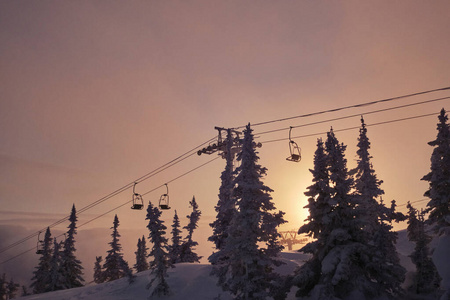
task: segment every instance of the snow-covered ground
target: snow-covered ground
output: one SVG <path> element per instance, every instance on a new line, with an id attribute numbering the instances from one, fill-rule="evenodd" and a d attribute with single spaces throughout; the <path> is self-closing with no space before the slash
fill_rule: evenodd
<path id="1" fill-rule="evenodd" d="M 150 279 L 150 271 L 138 273 L 135 282 L 130 285 L 126 278 L 101 284 L 92 284 L 84 287 L 36 295 L 30 295 L 19 299 L 36 300 L 79 300 L 83 299 L 88 300 L 130 300 L 147 299 L 151 292 L 146 287 Z M 181 264 L 176 264 L 176 268 L 170 269 L 169 274 L 168 283 L 172 291 L 172 295 L 162 298 L 168 300 L 188 300 L 192 299 L 199 300 L 207 299 L 211 300 L 216 298 L 222 300 L 233 299 L 230 295 L 222 291 L 216 284 L 216 278 L 209 275 L 211 270 L 211 266 L 207 264 L 195 264 L 183 263 Z M 442 277 L 442 288 L 447 290 L 450 286 L 450 237 L 434 239 L 433 244 L 436 248 L 433 255 L 433 259 Z M 282 260 L 286 263 L 277 269 L 277 272 L 281 274 L 291 274 L 297 266 L 307 259 L 307 256 L 295 251 L 282 253 Z M 406 239 L 406 232 L 402 231 L 399 235 L 397 246 L 401 261 L 410 274 L 414 270 L 414 266 L 408 257 L 414 246 Z M 295 299 L 295 292 L 296 288 L 294 287 L 288 297 L 289 300 Z"/>
<path id="2" fill-rule="evenodd" d="M 130 300 L 147 299 L 151 291 L 146 288 L 150 278 L 150 271 L 146 271 L 137 274 L 135 282 L 130 285 L 126 277 L 115 281 L 96 285 L 94 284 L 84 287 L 71 289 L 36 295 L 32 295 L 20 298 L 30 300 L 76 300 L 74 299 L 97 300 L 105 299 L 112 300 Z M 200 264 L 182 263 L 176 264 L 175 268 L 169 270 L 169 274 L 168 283 L 172 291 L 172 295 L 163 299 L 170 300 L 186 300 L 195 299 L 197 300 L 208 299 L 212 300 L 220 295 L 220 300 L 224 300 L 233 299 L 230 295 L 222 291 L 216 284 L 216 277 L 209 276 L 211 269 L 211 265 L 207 264 Z M 276 271 L 283 274 L 292 273 L 294 270 L 306 257 L 298 252 L 288 252 L 283 254 L 282 260 L 286 263 Z M 289 299 L 294 299 L 294 292 L 293 292 Z"/>

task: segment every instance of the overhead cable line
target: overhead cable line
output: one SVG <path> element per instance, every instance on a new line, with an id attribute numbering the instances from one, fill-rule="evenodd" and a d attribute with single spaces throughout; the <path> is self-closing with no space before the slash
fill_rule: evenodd
<path id="1" fill-rule="evenodd" d="M 194 155 L 196 150 L 209 143 L 217 138 L 215 137 L 210 139 L 196 147 L 182 154 L 168 162 L 148 173 L 140 177 L 134 181 L 125 185 L 109 194 L 83 207 L 77 211 L 77 216 L 84 212 L 106 201 L 132 187 L 135 182 L 141 182 L 146 180 L 182 161 Z M 44 232 L 47 227 L 52 228 L 68 220 L 70 216 L 66 216 L 42 229 L 27 236 L 7 246 L 0 249 L 0 254 L 26 241 L 39 235 L 40 232 Z"/>
<path id="2" fill-rule="evenodd" d="M 129 200 L 125 202 L 89 220 L 76 227 L 79 228 L 92 222 L 118 209 L 130 203 L 131 201 Z M 186 172 L 174 178 L 167 182 L 167 183 L 171 183 L 197 170 L 207 165 L 220 158 L 219 156 L 218 156 L 214 158 L 194 168 L 193 168 Z M 20 256 L 30 252 L 32 251 L 37 247 L 33 247 L 12 257 L 0 262 L 0 266 L 1 265 L 10 261 Z M 166 184 L 162 184 L 142 194 L 142 195 L 146 195 L 157 190 L 158 189 L 164 186 Z M 57 236 L 56 237 L 56 238 L 60 237 L 64 235 L 64 233 L 61 234 Z"/>
<path id="3" fill-rule="evenodd" d="M 436 98 L 434 99 L 422 101 L 404 105 L 397 106 L 389 108 L 371 111 L 340 117 L 338 117 L 321 121 L 318 121 L 299 125 L 276 129 L 262 132 L 255 133 L 255 135 L 262 135 L 270 133 L 280 132 L 281 131 L 288 130 L 292 127 L 293 129 L 296 128 L 305 127 L 335 121 L 342 120 L 355 117 L 358 117 L 362 115 L 367 115 L 399 109 L 413 106 L 425 104 L 445 100 L 450 99 L 450 95 L 449 97 Z"/>
<path id="4" fill-rule="evenodd" d="M 435 111 L 434 113 L 425 114 L 408 117 L 397 119 L 386 121 L 375 123 L 370 124 L 366 124 L 366 127 L 374 126 L 392 123 L 408 120 L 431 116 L 436 116 L 436 115 Z M 291 138 L 302 138 L 326 134 L 329 132 L 321 132 L 319 133 L 315 133 L 311 134 L 301 135 L 293 137 Z M 351 130 L 358 129 L 361 127 L 359 126 L 353 126 L 355 127 L 351 127 L 340 129 L 333 129 L 334 132 L 339 132 Z M 265 141 L 260 142 L 262 143 L 270 143 L 274 142 L 285 141 L 289 139 L 287 138 L 282 138 L 278 139 L 271 140 Z"/>
<path id="5" fill-rule="evenodd" d="M 332 109 L 316 112 L 289 117 L 283 118 L 262 122 L 252 124 L 253 127 L 263 125 L 290 120 L 298 118 L 308 117 L 328 113 L 354 108 L 362 107 L 376 104 L 380 103 L 393 101 L 415 96 L 426 94 L 439 91 L 450 90 L 450 87 L 445 87 L 443 88 L 436 89 L 409 94 L 395 97 L 384 99 L 367 102 L 348 106 L 340 107 Z M 240 129 L 246 126 L 240 126 L 233 129 Z"/>

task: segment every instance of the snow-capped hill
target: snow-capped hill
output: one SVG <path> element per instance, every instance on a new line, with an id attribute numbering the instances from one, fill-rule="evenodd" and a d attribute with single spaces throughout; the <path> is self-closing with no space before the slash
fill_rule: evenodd
<path id="1" fill-rule="evenodd" d="M 150 271 L 139 272 L 131 285 L 126 277 L 121 279 L 96 285 L 91 285 L 83 287 L 41 294 L 27 296 L 19 299 L 36 300 L 73 300 L 77 299 L 92 300 L 108 299 L 115 300 L 132 300 L 147 299 L 152 291 L 146 288 L 150 280 Z M 213 299 L 222 293 L 221 300 L 232 299 L 226 296 L 216 285 L 215 278 L 210 276 L 211 266 L 203 264 L 197 264 L 181 263 L 168 271 L 169 277 L 167 280 L 173 294 L 163 299 L 177 300 L 198 299 Z"/>
<path id="2" fill-rule="evenodd" d="M 151 293 L 151 289 L 146 288 L 150 280 L 150 271 L 145 271 L 138 273 L 134 283 L 129 284 L 127 278 L 122 278 L 118 280 L 96 285 L 94 284 L 83 287 L 41 294 L 27 296 L 18 299 L 35 300 L 104 300 L 134 300 L 147 299 Z M 192 299 L 201 300 L 205 299 L 212 300 L 220 295 L 220 300 L 227 300 L 232 298 L 229 294 L 224 292 L 216 284 L 216 278 L 210 275 L 212 266 L 208 264 L 186 263 L 175 264 L 176 267 L 168 270 L 169 276 L 167 280 L 172 292 L 170 296 L 162 298 L 168 300 L 187 300 Z M 307 257 L 297 252 L 282 253 L 281 259 L 285 264 L 278 268 L 277 271 L 282 274 L 292 273 L 298 264 Z"/>

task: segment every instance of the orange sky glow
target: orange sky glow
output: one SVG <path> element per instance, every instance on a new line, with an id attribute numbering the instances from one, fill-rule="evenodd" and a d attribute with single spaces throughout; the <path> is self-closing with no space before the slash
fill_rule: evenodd
<path id="1" fill-rule="evenodd" d="M 68 215 L 73 202 L 79 208 L 85 207 L 217 135 L 214 126 L 235 127 L 316 112 L 450 86 L 450 42 L 448 38 L 450 1 L 396 1 L 112 1 L 0 1 L 0 241 L 4 247 Z M 358 129 L 339 131 L 360 125 L 360 114 L 364 115 L 370 141 L 373 166 L 385 192 L 384 201 L 396 200 L 399 210 L 405 212 L 407 200 L 422 208 L 426 205 L 423 195 L 428 185 L 419 179 L 428 172 L 432 148 L 426 144 L 436 137 L 437 116 L 441 108 L 450 109 L 450 98 L 377 113 L 373 111 L 450 96 L 449 89 L 394 101 L 253 127 L 255 136 L 264 145 L 259 150 L 260 164 L 269 169 L 264 182 L 275 191 L 272 195 L 278 209 L 285 211 L 288 222 L 282 230 L 297 230 L 307 216 L 305 190 L 310 184 L 316 140 L 333 126 L 339 141 L 347 145 L 348 168 L 355 167 Z M 174 179 L 214 158 L 207 155 L 193 156 L 138 184 L 135 191 L 144 195 L 144 201 L 156 203 L 165 190 L 161 185 L 168 182 L 172 210 L 164 212 L 164 219 L 170 227 L 175 208 L 184 227 L 191 197 L 195 196 L 202 214 L 200 228 L 196 231 L 200 254 L 206 257 L 213 251 L 206 239 L 212 233 L 209 224 L 213 218 L 224 160 L 218 159 L 178 179 Z M 105 255 L 114 213 L 118 214 L 126 259 L 133 265 L 137 238 L 148 235 L 144 211 L 133 211 L 126 205 L 95 220 L 91 220 L 131 199 L 131 188 L 79 215 L 79 224 L 88 223 L 79 228 L 78 247 L 85 255 L 82 261 L 89 274 L 96 255 Z M 302 162 L 288 162 L 288 127 L 323 122 L 293 129 L 292 134 L 302 150 Z M 33 246 L 36 238 L 0 255 L 0 262 Z M 435 115 L 386 124 L 374 124 L 431 113 Z M 52 228 L 56 234 L 66 231 L 67 222 Z M 21 263 L 34 263 L 36 256 L 29 252 Z M 396 230 L 407 228 L 404 223 L 395 225 Z M 11 266 L 3 263 L 0 273 Z M 350 115 L 356 116 L 340 120 L 331 120 Z"/>

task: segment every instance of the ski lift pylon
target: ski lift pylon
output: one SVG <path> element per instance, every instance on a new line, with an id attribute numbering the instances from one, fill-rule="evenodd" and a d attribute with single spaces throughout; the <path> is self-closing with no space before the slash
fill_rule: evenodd
<path id="1" fill-rule="evenodd" d="M 291 132 L 293 128 L 291 125 L 289 132 L 289 144 L 290 156 L 286 158 L 286 160 L 294 162 L 299 162 L 301 159 L 301 151 L 299 147 L 296 142 L 291 139 Z"/>
<path id="2" fill-rule="evenodd" d="M 159 201 L 159 205 L 160 209 L 165 210 L 166 210 L 170 209 L 169 202 L 169 196 L 168 185 L 167 183 L 165 184 L 166 188 L 166 193 L 162 195 L 161 196 Z"/>
<path id="3" fill-rule="evenodd" d="M 141 195 L 135 192 L 135 187 L 137 183 L 135 181 L 133 188 L 133 192 L 132 199 L 133 205 L 132 203 L 131 209 L 138 210 L 144 209 L 143 208 L 144 204 L 143 203 L 143 199 Z"/>

